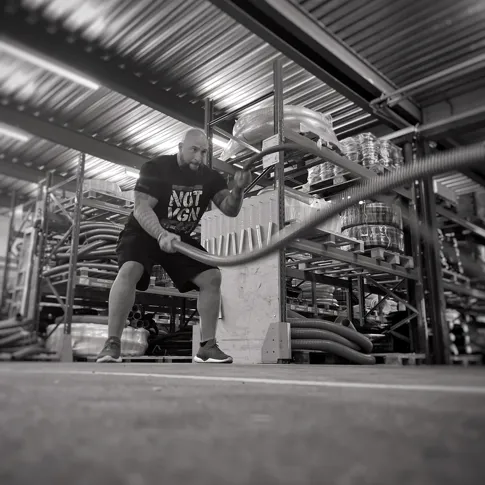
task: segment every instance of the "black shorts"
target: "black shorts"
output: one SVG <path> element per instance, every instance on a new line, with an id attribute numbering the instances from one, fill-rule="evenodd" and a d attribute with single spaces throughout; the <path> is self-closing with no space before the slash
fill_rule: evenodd
<path id="1" fill-rule="evenodd" d="M 142 264 L 144 268 L 144 272 L 137 285 L 137 289 L 144 292 L 149 286 L 152 269 L 154 265 L 160 265 L 166 272 L 173 282 L 176 288 L 182 293 L 194 290 L 198 290 L 198 288 L 192 281 L 195 277 L 204 272 L 214 268 L 179 253 L 166 253 L 159 248 L 157 241 L 146 233 L 128 229 L 124 229 L 120 234 L 117 245 L 117 250 L 118 264 L 120 269 L 126 262 L 133 261 Z M 197 249 L 207 252 L 198 242 L 191 238 L 183 236 L 181 240 Z"/>

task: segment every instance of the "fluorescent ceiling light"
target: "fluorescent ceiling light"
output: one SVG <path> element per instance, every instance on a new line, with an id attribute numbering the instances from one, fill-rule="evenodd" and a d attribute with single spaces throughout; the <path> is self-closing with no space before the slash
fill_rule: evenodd
<path id="1" fill-rule="evenodd" d="M 43 56 L 36 52 L 22 46 L 0 38 L 0 50 L 20 59 L 65 78 L 90 89 L 97 90 L 100 86 L 99 84 L 89 79 L 82 74 L 77 72 Z"/>
<path id="2" fill-rule="evenodd" d="M 139 178 L 139 170 L 128 167 L 126 168 L 125 169 L 125 175 L 132 178 L 137 179 Z"/>
<path id="3" fill-rule="evenodd" d="M 212 138 L 212 143 L 217 146 L 224 148 L 226 147 L 227 143 L 226 141 L 215 137 Z"/>
<path id="4" fill-rule="evenodd" d="M 14 128 L 7 125 L 1 124 L 0 125 L 0 135 L 2 135 L 10 137 L 19 141 L 26 142 L 30 139 L 30 136 L 27 134 Z"/>

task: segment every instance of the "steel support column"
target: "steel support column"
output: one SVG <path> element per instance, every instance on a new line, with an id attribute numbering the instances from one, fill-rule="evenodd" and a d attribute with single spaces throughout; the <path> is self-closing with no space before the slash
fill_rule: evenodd
<path id="1" fill-rule="evenodd" d="M 419 222 L 418 207 L 419 183 L 416 181 L 412 186 L 410 190 L 411 196 L 408 207 L 409 221 L 409 234 L 407 238 L 407 248 L 412 256 L 415 263 L 416 280 L 406 280 L 407 292 L 409 299 L 414 302 L 417 310 L 416 321 L 416 332 L 410 327 L 411 351 L 424 354 L 426 358 L 426 362 L 430 365 L 431 359 L 429 345 L 429 336 L 427 320 L 427 312 L 423 282 L 424 275 L 420 229 Z M 403 148 L 404 160 L 406 164 L 410 163 L 414 160 L 413 151 L 413 147 L 411 143 L 406 143 Z"/>
<path id="2" fill-rule="evenodd" d="M 210 168 L 212 168 L 213 148 L 213 143 L 212 139 L 213 135 L 213 126 L 212 122 L 214 114 L 214 104 L 211 99 L 207 98 L 205 101 L 205 108 L 204 127 L 206 135 L 208 139 L 209 146 L 207 156 L 207 163 Z"/>
<path id="3" fill-rule="evenodd" d="M 278 145 L 283 144 L 285 139 L 284 130 L 284 110 L 283 87 L 283 69 L 281 60 L 274 61 L 274 125 L 275 133 L 278 137 Z M 278 231 L 282 231 L 285 227 L 285 177 L 284 166 L 285 160 L 284 153 L 278 152 L 278 161 L 275 167 L 275 182 L 277 191 L 278 207 Z M 279 288 L 280 308 L 279 322 L 286 322 L 286 268 L 285 249 L 279 251 Z"/>
<path id="4" fill-rule="evenodd" d="M 7 235 L 7 241 L 5 255 L 5 264 L 3 277 L 2 284 L 1 296 L 0 309 L 4 311 L 5 307 L 7 298 L 7 288 L 9 272 L 10 255 L 12 246 L 12 240 L 14 239 L 15 227 L 15 211 L 17 198 L 14 190 L 11 196 L 10 206 L 9 223 Z"/>
<path id="5" fill-rule="evenodd" d="M 66 313 L 64 317 L 64 338 L 61 356 L 62 361 L 73 361 L 71 330 L 75 292 L 77 272 L 77 259 L 83 198 L 83 191 L 85 168 L 85 153 L 79 154 L 79 162 L 77 170 L 77 185 L 75 199 L 75 204 L 72 235 L 70 251 L 69 269 L 66 296 Z"/>
<path id="6" fill-rule="evenodd" d="M 36 281 L 34 283 L 34 299 L 33 297 L 34 306 L 33 310 L 34 314 L 34 322 L 37 332 L 39 328 L 41 292 L 42 292 L 43 279 L 42 274 L 44 270 L 44 266 L 46 261 L 45 257 L 45 253 L 47 241 L 47 236 L 49 228 L 49 197 L 54 178 L 53 177 L 53 172 L 49 171 L 43 186 L 43 201 L 42 205 L 43 211 L 41 223 L 41 227 L 39 227 L 39 235 L 37 245 L 37 254 L 38 268 Z"/>
<path id="7" fill-rule="evenodd" d="M 417 182 L 417 187 L 419 191 L 418 205 L 421 224 L 427 227 L 433 238 L 425 237 L 422 241 L 424 264 L 424 284 L 427 315 L 427 319 L 432 332 L 432 363 L 442 365 L 450 363 L 449 339 L 449 331 L 445 314 L 446 305 L 440 256 L 440 248 L 438 236 L 437 211 L 432 177 Z M 425 145 L 415 143 L 414 158 L 417 150 L 419 155 L 425 155 Z"/>

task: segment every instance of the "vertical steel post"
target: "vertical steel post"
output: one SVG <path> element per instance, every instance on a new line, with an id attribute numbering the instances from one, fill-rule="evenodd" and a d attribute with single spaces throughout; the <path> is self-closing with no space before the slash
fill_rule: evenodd
<path id="1" fill-rule="evenodd" d="M 214 110 L 213 101 L 207 97 L 205 100 L 205 118 L 204 122 L 205 128 L 205 132 L 209 143 L 209 147 L 207 157 L 207 163 L 210 168 L 212 168 L 213 146 L 212 139 L 213 135 L 213 131 L 212 124 Z"/>
<path id="2" fill-rule="evenodd" d="M 427 322 L 426 305 L 424 293 L 423 278 L 424 278 L 423 269 L 422 249 L 418 214 L 419 208 L 418 200 L 419 194 L 419 182 L 415 181 L 411 188 L 412 199 L 409 203 L 408 207 L 410 231 L 411 254 L 415 264 L 415 268 L 418 277 L 417 281 L 407 280 L 408 297 L 418 311 L 416 318 L 417 326 L 417 338 L 413 345 L 412 351 L 425 354 L 427 364 L 431 364 L 431 359 L 429 345 L 429 335 Z M 412 163 L 414 158 L 412 143 L 406 143 L 403 148 L 404 160 L 405 164 Z M 413 337 L 412 331 L 410 332 L 411 339 Z"/>
<path id="3" fill-rule="evenodd" d="M 348 287 L 346 291 L 347 312 L 348 318 L 351 323 L 353 323 L 354 318 L 353 307 L 353 282 L 352 277 L 348 277 Z"/>
<path id="4" fill-rule="evenodd" d="M 14 189 L 11 196 L 10 214 L 5 255 L 5 264 L 3 278 L 2 282 L 1 299 L 0 307 L 3 311 L 5 308 L 7 297 L 7 287 L 8 283 L 9 269 L 10 255 L 15 234 L 15 212 L 17 197 Z"/>
<path id="5" fill-rule="evenodd" d="M 436 206 L 432 177 L 419 181 L 420 220 L 428 229 L 433 239 L 423 238 L 423 249 L 425 276 L 425 286 L 428 318 L 433 334 L 432 343 L 433 364 L 441 365 L 450 363 L 449 330 L 446 320 L 446 303 L 444 294 L 443 277 L 441 265 Z M 425 155 L 427 147 L 423 144 L 416 147 L 420 155 Z"/>
<path id="6" fill-rule="evenodd" d="M 362 329 L 365 325 L 366 319 L 365 295 L 365 282 L 363 276 L 359 275 L 357 278 L 358 302 L 359 300 L 359 311 L 360 315 L 359 324 Z"/>
<path id="7" fill-rule="evenodd" d="M 45 258 L 45 253 L 47 237 L 49 217 L 48 218 L 49 197 L 53 179 L 53 172 L 49 170 L 43 188 L 43 211 L 37 249 L 37 259 L 38 263 L 37 272 L 37 277 L 34 283 L 34 296 L 33 300 L 34 304 L 34 322 L 37 332 L 39 327 L 41 294 L 43 281 L 42 276 L 44 270 Z"/>
<path id="8" fill-rule="evenodd" d="M 317 296 L 317 290 L 315 276 L 312 272 L 311 274 L 312 278 L 311 283 L 311 290 L 312 306 L 313 316 L 317 319 L 319 315 L 318 311 Z"/>
<path id="9" fill-rule="evenodd" d="M 208 141 L 207 166 L 212 169 L 213 149 L 213 143 L 212 139 L 213 135 L 213 129 L 212 124 L 214 111 L 214 107 L 212 99 L 206 98 L 205 100 L 204 123 L 205 131 Z M 213 210 L 215 206 L 213 202 L 210 202 L 209 206 L 209 210 Z"/>
<path id="10" fill-rule="evenodd" d="M 73 361 L 72 351 L 71 330 L 76 282 L 77 258 L 82 210 L 83 196 L 83 190 L 85 167 L 85 153 L 79 154 L 79 163 L 77 169 L 77 179 L 73 225 L 70 253 L 68 280 L 66 296 L 66 312 L 64 320 L 64 343 L 61 358 L 62 361 Z"/>
<path id="11" fill-rule="evenodd" d="M 284 109 L 283 86 L 283 72 L 281 59 L 274 61 L 274 125 L 275 133 L 278 137 L 278 145 L 283 144 L 285 139 L 284 130 Z M 278 208 L 278 230 L 282 231 L 285 226 L 285 184 L 284 161 L 284 152 L 279 152 L 278 157 L 278 161 L 275 167 L 275 180 L 277 192 Z M 279 322 L 287 322 L 286 307 L 286 272 L 285 249 L 279 251 L 279 297 L 280 301 L 279 316 Z"/>

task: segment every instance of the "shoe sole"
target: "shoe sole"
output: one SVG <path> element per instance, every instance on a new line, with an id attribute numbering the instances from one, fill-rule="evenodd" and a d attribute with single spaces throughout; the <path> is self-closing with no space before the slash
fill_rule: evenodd
<path id="1" fill-rule="evenodd" d="M 231 364 L 233 361 L 233 359 L 229 357 L 229 358 L 223 360 L 219 360 L 211 358 L 204 360 L 197 356 L 195 356 L 193 360 L 196 363 L 212 363 L 227 364 Z"/>
<path id="2" fill-rule="evenodd" d="M 122 357 L 116 358 L 114 358 L 110 356 L 104 356 L 96 360 L 96 363 L 121 363 L 122 361 Z"/>

